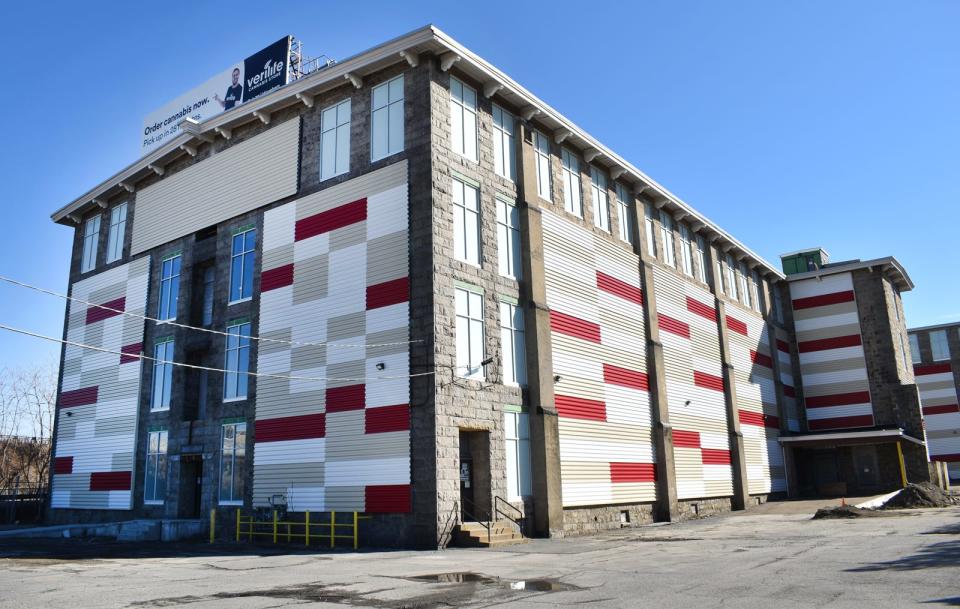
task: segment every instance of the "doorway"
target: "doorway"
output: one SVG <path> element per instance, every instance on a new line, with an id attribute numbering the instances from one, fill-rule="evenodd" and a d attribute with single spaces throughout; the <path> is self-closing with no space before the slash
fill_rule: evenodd
<path id="1" fill-rule="evenodd" d="M 461 518 L 463 522 L 489 520 L 491 511 L 490 443 L 488 431 L 479 431 L 459 430 L 459 473 Z"/>
<path id="2" fill-rule="evenodd" d="M 180 464 L 180 485 L 179 518 L 200 518 L 202 513 L 201 508 L 203 481 L 203 464 L 202 455 L 196 454 L 181 455 Z"/>
<path id="3" fill-rule="evenodd" d="M 880 481 L 878 467 L 877 447 L 875 445 L 853 446 L 853 459 L 856 472 L 856 477 L 858 486 L 865 489 L 871 489 L 880 486 Z"/>

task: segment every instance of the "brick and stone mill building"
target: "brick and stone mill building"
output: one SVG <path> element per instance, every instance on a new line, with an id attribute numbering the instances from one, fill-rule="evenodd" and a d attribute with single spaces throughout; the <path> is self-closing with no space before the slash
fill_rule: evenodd
<path id="1" fill-rule="evenodd" d="M 423 28 L 326 67 L 201 123 L 183 122 L 180 134 L 54 213 L 52 219 L 75 230 L 64 338 L 102 351 L 67 344 L 63 351 L 49 517 L 55 522 L 193 518 L 284 502 L 290 512 L 358 511 L 368 514 L 360 537 L 370 544 L 435 547 L 458 521 L 494 519 L 509 504 L 522 511 L 528 535 L 561 535 L 747 507 L 775 495 L 883 490 L 931 477 L 900 298 L 913 285 L 895 258 L 829 264 L 819 249 L 784 257 L 785 274 L 503 73 L 434 27 Z"/>

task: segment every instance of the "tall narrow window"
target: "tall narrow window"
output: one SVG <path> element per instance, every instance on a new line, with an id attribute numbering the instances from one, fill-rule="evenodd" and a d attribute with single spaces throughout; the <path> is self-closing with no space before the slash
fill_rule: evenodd
<path id="1" fill-rule="evenodd" d="M 728 254 L 726 258 L 727 276 L 727 283 L 729 291 L 728 295 L 735 300 L 739 300 L 738 288 L 736 274 L 736 265 L 732 255 Z"/>
<path id="2" fill-rule="evenodd" d="M 909 334 L 909 343 L 911 355 L 911 359 L 913 364 L 919 364 L 922 360 L 919 343 L 918 336 L 915 334 Z"/>
<path id="3" fill-rule="evenodd" d="M 495 170 L 497 174 L 512 181 L 516 180 L 516 153 L 514 139 L 514 130 L 515 120 L 513 116 L 495 103 L 492 107 L 493 123 L 493 137 Z"/>
<path id="4" fill-rule="evenodd" d="M 177 254 L 164 259 L 161 263 L 158 320 L 171 320 L 176 319 L 177 315 L 181 261 L 181 256 Z"/>
<path id="5" fill-rule="evenodd" d="M 243 504 L 245 481 L 245 462 L 246 422 L 231 422 L 222 425 L 220 474 L 219 493 L 219 503 L 229 505 L 239 505 Z"/>
<path id="6" fill-rule="evenodd" d="M 476 90 L 468 86 L 458 79 L 451 77 L 450 84 L 451 144 L 454 151 L 472 161 L 478 161 L 477 128 L 477 95 Z"/>
<path id="7" fill-rule="evenodd" d="M 657 248 L 655 238 L 654 210 L 650 204 L 644 204 L 645 235 L 647 252 L 650 256 L 655 257 L 657 256 Z"/>
<path id="8" fill-rule="evenodd" d="M 698 233 L 696 235 L 697 277 L 702 282 L 707 283 L 708 279 L 708 266 L 706 254 L 707 250 L 705 239 Z"/>
<path id="9" fill-rule="evenodd" d="M 202 310 L 202 325 L 206 327 L 210 326 L 213 321 L 214 299 L 215 287 L 215 269 L 212 265 L 206 267 L 203 272 L 203 287 Z"/>
<path id="10" fill-rule="evenodd" d="M 174 354 L 174 339 L 165 339 L 155 345 L 154 351 L 153 374 L 153 383 L 151 405 L 151 410 L 166 410 L 170 408 Z"/>
<path id="11" fill-rule="evenodd" d="M 224 394 L 224 400 L 238 400 L 247 398 L 248 382 L 251 323 L 247 322 L 233 324 L 227 327 L 225 355 Z"/>
<path id="12" fill-rule="evenodd" d="M 752 297 L 754 310 L 761 312 L 763 307 L 762 299 L 764 291 L 762 288 L 762 284 L 760 276 L 757 270 L 753 270 L 751 275 L 752 279 Z"/>
<path id="13" fill-rule="evenodd" d="M 950 352 L 947 337 L 946 330 L 937 330 L 929 333 L 929 337 L 931 346 L 932 359 L 935 361 L 945 360 L 950 358 Z"/>
<path id="14" fill-rule="evenodd" d="M 321 181 L 349 172 L 351 113 L 351 100 L 347 99 L 323 110 L 321 117 Z"/>
<path id="15" fill-rule="evenodd" d="M 256 243 L 256 231 L 253 227 L 234 234 L 232 241 L 230 290 L 230 302 L 232 303 L 250 299 L 252 295 L 253 275 Z"/>
<path id="16" fill-rule="evenodd" d="M 742 301 L 747 307 L 752 308 L 753 306 L 751 291 L 749 285 L 749 272 L 745 261 L 741 261 L 739 266 L 740 274 L 740 289 Z"/>
<path id="17" fill-rule="evenodd" d="M 783 303 L 779 285 L 775 284 L 771 284 L 771 291 L 773 298 L 774 317 L 777 322 L 784 323 L 784 318 Z"/>
<path id="18" fill-rule="evenodd" d="M 87 220 L 84 225 L 84 233 L 81 266 L 81 272 L 87 272 L 95 268 L 97 256 L 101 220 L 100 215 L 96 215 Z"/>
<path id="19" fill-rule="evenodd" d="M 497 199 L 497 219 L 499 271 L 501 275 L 521 280 L 520 233 L 519 211 L 516 206 L 501 199 Z"/>
<path id="20" fill-rule="evenodd" d="M 396 153 L 401 152 L 404 148 L 404 79 L 402 75 L 373 88 L 372 93 L 372 113 L 371 160 L 375 161 Z"/>
<path id="21" fill-rule="evenodd" d="M 480 379 L 484 378 L 484 370 L 481 363 L 484 358 L 483 296 L 479 293 L 457 287 L 455 291 L 456 321 L 456 334 L 457 372 L 459 376 Z"/>
<path id="22" fill-rule="evenodd" d="M 534 131 L 533 136 L 533 141 L 536 160 L 536 175 L 537 179 L 538 195 L 545 200 L 551 200 L 552 194 L 552 178 L 550 158 L 550 146 L 548 138 L 538 131 Z"/>
<path id="23" fill-rule="evenodd" d="M 664 210 L 660 210 L 661 234 L 661 241 L 663 245 L 664 255 L 664 262 L 669 266 L 675 266 L 675 252 L 674 245 L 673 218 Z"/>
<path id="24" fill-rule="evenodd" d="M 167 468 L 167 447 L 168 431 L 162 430 L 148 431 L 148 437 L 145 470 L 144 499 L 145 504 L 160 504 L 164 503 L 166 492 Z"/>
<path id="25" fill-rule="evenodd" d="M 579 217 L 583 217 L 581 182 L 580 176 L 579 161 L 577 157 L 567 149 L 562 149 L 561 154 L 561 160 L 563 187 L 564 204 L 566 211 Z"/>
<path id="26" fill-rule="evenodd" d="M 607 184 L 607 179 L 605 174 L 595 167 L 591 165 L 590 169 L 591 177 L 591 192 L 595 225 L 608 232 L 610 231 L 610 217 Z"/>
<path id="27" fill-rule="evenodd" d="M 477 188 L 454 177 L 453 182 L 454 240 L 454 253 L 457 260 L 480 266 L 480 213 L 479 192 Z"/>
<path id="28" fill-rule="evenodd" d="M 621 240 L 633 244 L 633 220 L 633 198 L 627 187 L 620 183 L 616 183 L 615 188 L 617 203 L 619 227 L 619 236 Z"/>
<path id="29" fill-rule="evenodd" d="M 680 223 L 679 227 L 681 244 L 681 263 L 683 272 L 688 276 L 693 276 L 693 250 L 694 246 L 691 237 L 690 230 L 686 224 Z"/>
<path id="30" fill-rule="evenodd" d="M 111 212 L 106 259 L 106 263 L 110 263 L 120 259 L 123 253 L 127 213 L 127 203 L 124 202 L 114 207 Z"/>
<path id="31" fill-rule="evenodd" d="M 500 302 L 501 341 L 504 384 L 526 386 L 526 381 L 525 336 L 524 327 L 523 311 L 517 304 L 506 302 Z"/>
<path id="32" fill-rule="evenodd" d="M 507 490 L 508 500 L 513 501 L 532 495 L 531 454 L 530 449 L 529 418 L 528 413 L 518 412 L 504 412 L 504 432 L 507 473 Z"/>

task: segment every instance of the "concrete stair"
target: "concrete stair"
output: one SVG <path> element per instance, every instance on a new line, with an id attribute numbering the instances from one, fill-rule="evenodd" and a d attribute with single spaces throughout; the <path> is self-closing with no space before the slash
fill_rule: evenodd
<path id="1" fill-rule="evenodd" d="M 453 544 L 462 547 L 498 547 L 529 542 L 518 529 L 515 524 L 508 520 L 492 522 L 489 535 L 485 523 L 475 522 L 465 522 L 458 525 L 453 532 Z"/>

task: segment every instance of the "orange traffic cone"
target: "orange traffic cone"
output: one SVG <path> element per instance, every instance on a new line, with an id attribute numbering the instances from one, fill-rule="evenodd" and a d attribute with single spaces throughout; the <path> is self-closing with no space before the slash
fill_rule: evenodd
<path id="1" fill-rule="evenodd" d="M 840 502 L 841 507 L 845 507 L 846 505 L 845 498 L 841 498 L 841 504 Z"/>

